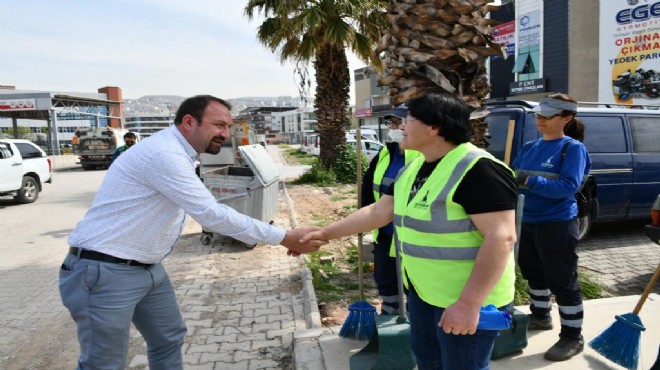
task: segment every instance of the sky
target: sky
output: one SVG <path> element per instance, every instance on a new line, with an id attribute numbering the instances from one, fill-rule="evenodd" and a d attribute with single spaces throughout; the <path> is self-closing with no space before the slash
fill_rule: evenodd
<path id="1" fill-rule="evenodd" d="M 281 64 L 278 56 L 257 41 L 256 31 L 261 19 L 248 20 L 243 14 L 246 1 L 230 0 L 1 0 L 0 5 L 0 85 L 10 85 L 22 90 L 95 93 L 99 87 L 116 86 L 121 87 L 124 99 L 136 99 L 145 95 L 178 95 L 186 97 L 198 94 L 210 94 L 226 99 L 253 96 L 298 96 L 297 82 L 294 78 L 294 63 Z M 349 68 L 351 72 L 366 65 L 349 53 Z M 355 103 L 354 89 L 351 85 L 350 102 Z M 314 70 L 310 63 L 310 74 Z"/>

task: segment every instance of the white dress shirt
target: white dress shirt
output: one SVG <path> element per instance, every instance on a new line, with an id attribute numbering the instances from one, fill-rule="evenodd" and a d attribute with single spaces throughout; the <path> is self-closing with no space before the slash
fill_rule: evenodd
<path id="1" fill-rule="evenodd" d="M 216 200 L 196 175 L 194 162 L 198 155 L 174 125 L 141 141 L 122 154 L 110 167 L 91 207 L 69 236 L 68 241 L 70 246 L 96 251 L 117 257 L 147 263 L 158 263 L 171 252 L 185 224 L 187 214 L 208 230 L 251 244 L 260 243 L 278 246 L 285 236 L 284 230 L 242 214 Z"/>

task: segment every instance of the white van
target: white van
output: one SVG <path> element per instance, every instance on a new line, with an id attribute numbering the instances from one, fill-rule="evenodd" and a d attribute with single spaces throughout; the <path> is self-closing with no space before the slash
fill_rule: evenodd
<path id="1" fill-rule="evenodd" d="M 361 136 L 362 140 L 369 140 L 378 142 L 378 136 L 376 131 L 371 129 L 361 129 Z M 349 140 L 355 140 L 356 133 L 356 129 L 351 129 L 346 135 L 347 142 Z"/>
<path id="2" fill-rule="evenodd" d="M 384 145 L 377 141 L 371 140 L 361 140 L 361 150 L 363 154 L 367 157 L 368 161 L 371 161 L 377 155 Z M 355 149 L 357 145 L 356 140 L 352 139 L 347 140 L 347 144 L 351 146 Z"/>

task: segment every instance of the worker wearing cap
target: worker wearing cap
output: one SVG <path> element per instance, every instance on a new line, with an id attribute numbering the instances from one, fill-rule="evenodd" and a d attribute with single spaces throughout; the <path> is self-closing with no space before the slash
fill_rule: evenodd
<path id="1" fill-rule="evenodd" d="M 577 101 L 566 94 L 554 94 L 541 100 L 534 110 L 537 128 L 542 137 L 526 143 L 511 164 L 515 171 L 520 193 L 525 196 L 519 247 L 518 263 L 523 277 L 528 283 L 531 303 L 528 330 L 533 331 L 554 329 L 551 314 L 553 294 L 558 308 L 561 327 L 558 340 L 544 355 L 545 359 L 553 361 L 564 361 L 582 352 L 584 347 L 582 329 L 584 313 L 582 293 L 578 279 L 578 258 L 577 249 L 579 241 L 578 218 L 578 207 L 575 196 L 591 168 L 591 160 L 585 145 L 564 133 L 569 125 L 582 125 L 577 117 Z"/>
<path id="2" fill-rule="evenodd" d="M 388 137 L 390 141 L 381 149 L 379 153 L 371 162 L 362 182 L 362 206 L 366 206 L 376 202 L 389 188 L 401 168 L 419 155 L 417 151 L 402 151 L 398 145 L 403 137 L 400 127 L 409 112 L 405 104 L 400 104 L 392 112 L 384 117 L 389 125 Z M 393 225 L 390 223 L 380 228 L 372 231 L 374 242 L 374 277 L 378 291 L 382 299 L 381 314 L 399 314 L 399 306 L 396 261 L 390 252 L 393 234 Z"/>

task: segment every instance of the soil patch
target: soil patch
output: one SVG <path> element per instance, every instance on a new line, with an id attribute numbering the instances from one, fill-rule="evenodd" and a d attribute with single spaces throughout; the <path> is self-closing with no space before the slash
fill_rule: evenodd
<path id="1" fill-rule="evenodd" d="M 319 304 L 319 309 L 323 325 L 327 326 L 342 325 L 348 313 L 348 306 L 359 299 L 359 275 L 357 269 L 348 261 L 357 257 L 349 252 L 349 248 L 358 244 L 358 236 L 351 236 L 332 241 L 320 249 L 331 254 L 333 258 L 332 268 L 341 271 L 329 280 L 322 276 L 314 278 L 319 279 L 327 285 L 326 289 L 317 287 L 315 290 Z M 293 204 L 297 225 L 323 226 L 346 217 L 357 209 L 357 196 L 356 185 L 341 185 L 321 188 L 310 185 L 294 185 L 287 182 L 286 187 Z M 373 272 L 367 267 L 364 272 L 364 296 L 366 301 L 377 307 L 380 313 L 380 301 L 373 278 Z M 366 234 L 363 239 L 363 257 L 365 262 L 373 262 L 371 238 L 370 234 Z"/>

